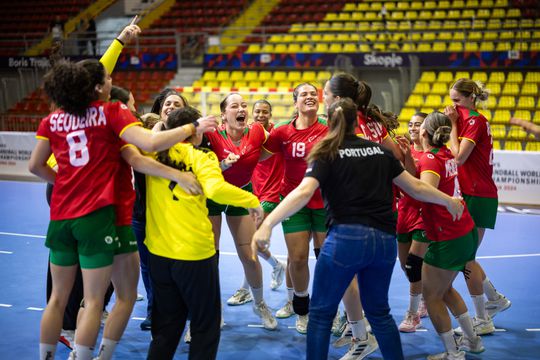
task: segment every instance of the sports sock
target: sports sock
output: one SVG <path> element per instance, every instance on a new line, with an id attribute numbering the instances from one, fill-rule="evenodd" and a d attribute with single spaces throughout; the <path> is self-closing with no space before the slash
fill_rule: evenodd
<path id="1" fill-rule="evenodd" d="M 487 316 L 488 317 L 486 312 L 484 295 L 482 294 L 480 295 L 471 295 L 475 309 L 476 313 L 476 317 L 482 319 L 487 320 Z"/>
<path id="2" fill-rule="evenodd" d="M 487 276 L 486 277 L 482 282 L 484 292 L 489 301 L 494 301 L 499 299 L 501 295 L 499 294 Z"/>
<path id="3" fill-rule="evenodd" d="M 419 306 L 422 296 L 421 294 L 410 294 L 410 300 L 409 307 L 408 311 L 413 314 L 416 314 L 418 311 Z"/>
<path id="4" fill-rule="evenodd" d="M 450 330 L 450 331 L 443 333 L 438 334 L 441 338 L 447 352 L 450 353 L 456 354 L 459 350 L 456 342 L 454 336 L 453 330 Z"/>
<path id="5" fill-rule="evenodd" d="M 278 264 L 278 260 L 272 255 L 267 259 L 266 260 L 272 267 L 274 267 Z"/>
<path id="6" fill-rule="evenodd" d="M 110 360 L 112 357 L 115 349 L 118 343 L 118 341 L 113 340 L 105 338 L 103 338 L 99 348 L 98 355 L 98 360 Z"/>
<path id="7" fill-rule="evenodd" d="M 294 289 L 292 288 L 287 287 L 287 293 L 288 301 L 292 302 L 294 295 Z"/>
<path id="8" fill-rule="evenodd" d="M 76 344 L 75 347 L 75 351 L 77 356 L 77 360 L 92 360 L 93 358 L 93 352 L 94 348 L 78 344 Z"/>
<path id="9" fill-rule="evenodd" d="M 54 344 L 39 343 L 40 360 L 54 360 L 57 346 L 58 345 Z"/>
<path id="10" fill-rule="evenodd" d="M 366 340 L 368 335 L 364 320 L 357 320 L 355 321 L 350 321 L 348 322 L 352 331 L 352 334 L 355 339 Z"/>
<path id="11" fill-rule="evenodd" d="M 250 288 L 250 286 L 248 282 L 246 277 L 244 275 L 243 283 L 241 287 L 241 288 L 248 289 Z"/>
<path id="12" fill-rule="evenodd" d="M 263 299 L 263 289 L 262 287 L 256 288 L 251 287 L 251 291 L 255 302 L 255 304 L 259 304 Z"/>
<path id="13" fill-rule="evenodd" d="M 472 339 L 476 337 L 476 334 L 474 330 L 472 320 L 468 312 L 465 312 L 456 318 L 463 332 L 463 333 L 467 338 Z"/>

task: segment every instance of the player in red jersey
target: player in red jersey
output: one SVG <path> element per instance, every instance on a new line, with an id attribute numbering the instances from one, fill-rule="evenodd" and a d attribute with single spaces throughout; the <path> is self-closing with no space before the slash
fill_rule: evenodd
<path id="1" fill-rule="evenodd" d="M 420 209 L 422 204 L 415 200 L 403 191 L 398 206 L 398 216 L 396 229 L 398 244 L 398 254 L 402 269 L 404 270 L 410 283 L 410 297 L 409 306 L 404 319 L 398 327 L 401 332 L 414 332 L 421 324 L 420 318 L 427 316 L 427 311 L 422 300 L 422 290 L 421 275 L 423 258 L 428 246 L 429 242 L 426 236 Z M 423 153 L 423 149 L 419 135 L 421 125 L 428 114 L 423 113 L 416 113 L 411 119 L 408 124 L 408 132 L 412 142 L 408 148 L 416 163 Z M 419 177 L 418 171 L 415 176 Z"/>
<path id="2" fill-rule="evenodd" d="M 276 125 L 264 146 L 269 153 L 281 153 L 284 161 L 284 174 L 280 189 L 280 194 L 283 198 L 296 187 L 302 180 L 307 168 L 306 159 L 311 149 L 328 131 L 326 120 L 317 116 L 319 105 L 317 88 L 310 84 L 304 83 L 297 86 L 293 93 L 294 104 L 297 114 L 292 120 Z M 288 252 L 288 268 L 294 290 L 292 305 L 295 313 L 299 315 L 296 322 L 296 330 L 304 335 L 307 331 L 307 327 L 309 303 L 309 270 L 308 265 L 310 236 L 314 238 L 314 249 L 316 257 L 325 237 L 326 230 L 324 205 L 320 191 L 317 191 L 304 208 L 294 215 L 282 222 L 283 229 Z"/>
<path id="3" fill-rule="evenodd" d="M 493 169 L 493 142 L 489 124 L 486 118 L 476 110 L 476 101 L 485 101 L 488 97 L 488 93 L 482 86 L 471 80 L 462 78 L 456 81 L 451 87 L 450 97 L 455 106 L 448 106 L 445 111 L 452 121 L 453 127 L 450 140 L 450 147 L 459 167 L 459 179 L 465 201 L 478 229 L 480 245 L 484 236 L 486 228 L 493 229 L 496 221 L 498 202 L 497 188 L 492 177 Z M 487 334 L 493 332 L 494 328 L 491 318 L 501 311 L 505 310 L 510 307 L 511 303 L 506 297 L 497 291 L 477 261 L 467 266 L 467 285 L 476 309 L 475 325 L 479 334 Z M 489 301 L 485 302 L 484 292 Z"/>
<path id="4" fill-rule="evenodd" d="M 459 272 L 464 270 L 466 265 L 475 259 L 478 237 L 474 222 L 465 206 L 461 219 L 457 220 L 447 213 L 444 207 L 422 202 L 422 217 L 424 221 L 427 237 L 431 242 L 424 258 L 422 273 L 423 294 L 431 320 L 445 347 L 446 353 L 428 356 L 428 359 L 465 359 L 465 351 L 476 353 L 484 351 L 481 339 L 476 333 L 464 302 L 460 295 L 452 286 L 453 281 Z M 451 152 L 444 144 L 449 140 L 452 124 L 447 116 L 439 112 L 433 112 L 426 117 L 420 131 L 424 153 L 418 163 L 420 179 L 450 196 L 459 197 L 461 193 L 458 178 L 458 166 Z M 455 341 L 450 319 L 446 307 L 448 307 L 461 325 L 464 335 L 459 341 Z"/>
<path id="5" fill-rule="evenodd" d="M 86 60 L 82 63 L 60 62 L 54 66 L 44 79 L 46 93 L 59 108 L 43 120 L 37 132 L 38 141 L 29 162 L 30 171 L 51 183 L 55 183 L 51 201 L 51 217 L 46 244 L 51 250 L 51 271 L 53 279 L 53 292 L 43 315 L 40 339 L 40 357 L 44 359 L 54 355 L 60 331 L 63 313 L 76 270 L 76 264 L 80 261 L 83 274 L 86 310 L 80 321 L 77 333 L 77 354 L 83 359 L 91 358 L 99 326 L 104 294 L 110 280 L 114 254 L 116 231 L 114 226 L 115 178 L 119 160 L 118 147 L 114 146 L 119 136 L 149 152 L 167 148 L 195 132 L 195 126 L 191 125 L 158 134 L 153 134 L 142 129 L 125 105 L 118 103 L 106 103 L 111 87 L 111 79 L 105 67 L 96 60 Z M 51 152 L 55 154 L 58 165 L 58 175 L 46 165 Z M 215 119 L 206 119 L 202 129 L 216 125 Z M 88 71 L 89 66 L 97 71 Z"/>
<path id="6" fill-rule="evenodd" d="M 248 191 L 252 192 L 251 177 L 261 155 L 262 144 L 266 141 L 267 135 L 265 130 L 261 124 L 257 123 L 248 124 L 249 113 L 247 104 L 240 94 L 231 93 L 220 103 L 221 115 L 223 123 L 216 132 L 207 134 L 207 138 L 213 151 L 217 156 L 223 172 L 224 179 L 229 183 Z M 217 249 L 219 249 L 219 243 L 223 211 L 226 215 L 226 219 L 235 243 L 236 249 L 243 266 L 245 277 L 247 281 L 246 288 L 242 287 L 226 302 L 230 305 L 238 305 L 250 301 L 248 286 L 249 285 L 254 301 L 253 308 L 256 314 L 261 317 L 264 328 L 272 331 L 277 327 L 277 323 L 264 301 L 262 270 L 258 257 L 251 245 L 251 238 L 256 229 L 256 226 L 249 215 L 247 209 L 223 205 L 208 200 L 207 204 Z"/>

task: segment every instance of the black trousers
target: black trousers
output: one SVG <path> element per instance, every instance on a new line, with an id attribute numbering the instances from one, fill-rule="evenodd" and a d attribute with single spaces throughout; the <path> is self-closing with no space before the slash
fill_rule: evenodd
<path id="1" fill-rule="evenodd" d="M 192 339 L 190 344 L 189 359 L 194 360 L 208 360 L 216 358 L 220 337 L 221 308 L 219 274 L 216 255 L 204 260 L 194 261 L 175 260 L 150 254 L 149 259 L 150 276 L 154 293 L 152 312 L 152 338 L 147 359 L 173 359 L 175 353 L 186 323 L 188 312 L 191 319 L 190 328 Z"/>

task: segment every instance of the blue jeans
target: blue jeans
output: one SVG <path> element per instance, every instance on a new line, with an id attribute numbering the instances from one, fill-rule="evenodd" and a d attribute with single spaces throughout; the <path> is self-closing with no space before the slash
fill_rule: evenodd
<path id="1" fill-rule="evenodd" d="M 149 275 L 148 261 L 149 253 L 148 249 L 144 243 L 145 237 L 145 221 L 141 221 L 133 219 L 132 222 L 132 226 L 137 242 L 139 252 L 140 260 L 141 275 L 144 285 L 146 291 L 147 299 L 147 317 L 151 317 L 151 311 L 153 300 L 153 295 L 152 286 Z"/>
<path id="2" fill-rule="evenodd" d="M 327 359 L 331 325 L 341 299 L 354 276 L 358 274 L 358 279 L 363 308 L 377 340 L 384 359 L 390 360 L 403 359 L 403 355 L 400 337 L 396 324 L 390 313 L 390 308 L 388 302 L 388 294 L 390 282 L 397 254 L 397 247 L 395 235 L 362 225 L 352 224 L 332 225 L 329 231 L 316 264 L 313 285 L 313 294 L 310 305 L 307 339 L 307 360 Z"/>

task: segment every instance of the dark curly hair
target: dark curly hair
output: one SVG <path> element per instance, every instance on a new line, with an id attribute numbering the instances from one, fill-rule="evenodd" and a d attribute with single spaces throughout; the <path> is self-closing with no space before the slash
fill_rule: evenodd
<path id="1" fill-rule="evenodd" d="M 59 107 L 68 113 L 80 116 L 86 115 L 86 108 L 96 99 L 95 84 L 89 71 L 78 63 L 77 64 L 64 60 L 60 60 L 48 71 L 44 77 L 44 89 L 48 97 Z"/>

